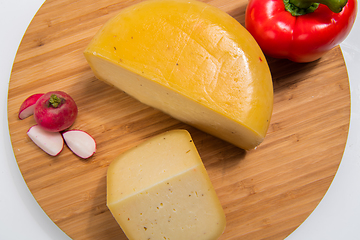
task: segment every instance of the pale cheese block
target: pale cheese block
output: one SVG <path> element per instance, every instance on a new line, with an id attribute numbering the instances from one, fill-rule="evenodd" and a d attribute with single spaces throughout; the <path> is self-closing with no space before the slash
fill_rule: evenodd
<path id="1" fill-rule="evenodd" d="M 85 57 L 97 78 L 122 90 L 142 102 L 166 113 L 177 119 L 200 129 L 244 149 L 252 149 L 262 142 L 267 132 L 273 108 L 273 88 L 271 74 L 264 55 L 254 39 L 242 25 L 226 13 L 212 6 L 198 1 L 166 0 L 150 0 L 125 8 L 103 26 L 94 37 L 84 52 Z"/>
<path id="2" fill-rule="evenodd" d="M 208 240 L 217 239 L 223 233 L 226 223 L 224 212 L 210 179 L 189 133 L 185 130 L 172 130 L 159 135 L 122 154 L 111 163 L 107 172 L 107 205 L 116 220 L 129 239 L 144 240 L 150 239 L 155 240 L 165 239 L 176 240 Z"/>

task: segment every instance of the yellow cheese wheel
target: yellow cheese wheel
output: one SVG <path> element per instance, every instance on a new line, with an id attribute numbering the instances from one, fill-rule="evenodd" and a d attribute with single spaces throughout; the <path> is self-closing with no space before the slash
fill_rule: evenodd
<path id="1" fill-rule="evenodd" d="M 150 0 L 125 8 L 103 26 L 94 37 L 84 52 L 85 56 L 95 75 L 100 79 L 124 91 L 133 97 L 178 119 L 244 149 L 252 149 L 262 142 L 268 129 L 273 107 L 273 90 L 271 74 L 265 57 L 256 42 L 242 25 L 226 13 L 217 8 L 201 2 L 190 0 Z"/>
<path id="2" fill-rule="evenodd" d="M 189 133 L 185 130 L 172 130 L 149 139 L 138 146 L 118 156 L 110 165 L 107 172 L 107 205 L 114 217 L 130 240 L 146 240 L 150 239 L 159 240 L 163 239 L 180 240 L 216 240 L 223 233 L 226 223 L 225 214 L 199 155 Z"/>

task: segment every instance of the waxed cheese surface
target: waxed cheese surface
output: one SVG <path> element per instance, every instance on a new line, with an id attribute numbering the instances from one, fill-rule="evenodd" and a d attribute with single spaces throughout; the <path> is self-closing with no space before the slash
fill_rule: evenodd
<path id="1" fill-rule="evenodd" d="M 144 1 L 143 2 L 124 9 L 116 16 L 107 22 L 94 38 L 85 51 L 85 55 L 97 77 L 121 88 L 135 98 L 139 98 L 136 92 L 143 91 L 139 88 L 135 90 L 125 89 L 123 85 L 116 81 L 127 81 L 113 78 L 110 71 L 104 72 L 92 57 L 104 59 L 120 67 L 159 84 L 192 100 L 195 104 L 204 106 L 217 114 L 221 118 L 227 118 L 252 132 L 253 137 L 248 137 L 252 143 L 241 147 L 248 149 L 261 142 L 265 136 L 270 122 L 273 104 L 273 92 L 271 75 L 265 58 L 258 45 L 249 33 L 235 20 L 227 14 L 205 3 L 194 1 L 168 0 Z M 172 115 L 168 109 L 157 104 L 150 105 Z M 210 132 L 222 131 L 207 125 L 204 129 L 213 128 Z M 201 117 L 200 109 L 196 115 Z M 181 107 L 178 111 L 187 111 Z M 152 101 L 145 99 L 145 104 Z M 130 80 L 136 82 L 136 77 Z M 236 129 L 232 132 L 240 132 Z"/>
<path id="2" fill-rule="evenodd" d="M 184 130 L 174 130 L 157 136 L 121 155 L 111 163 L 108 170 L 107 181 L 108 190 L 107 197 L 107 204 L 111 212 L 129 239 L 217 239 L 225 229 L 225 215 L 202 162 L 188 132 Z"/>

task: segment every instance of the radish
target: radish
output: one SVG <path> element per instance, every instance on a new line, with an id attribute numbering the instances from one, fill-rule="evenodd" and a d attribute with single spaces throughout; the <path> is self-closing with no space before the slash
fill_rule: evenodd
<path id="1" fill-rule="evenodd" d="M 52 132 L 59 132 L 64 130 L 70 127 L 74 122 L 77 116 L 78 111 L 77 106 L 75 102 L 67 93 L 60 91 L 53 91 L 45 94 L 39 98 L 35 104 L 34 109 L 34 117 L 37 124 L 46 130 Z"/>
<path id="2" fill-rule="evenodd" d="M 47 153 L 52 156 L 55 156 L 59 154 L 62 150 L 64 145 L 64 141 L 60 132 L 50 132 L 45 130 L 41 127 L 38 125 L 34 125 L 28 130 L 27 134 L 34 143 L 43 150 Z"/>
<path id="3" fill-rule="evenodd" d="M 96 143 L 93 137 L 87 133 L 81 130 L 69 130 L 62 133 L 62 135 L 66 144 L 70 149 L 73 153 L 80 157 L 85 159 L 90 157 L 95 153 L 96 149 Z"/>
<path id="4" fill-rule="evenodd" d="M 40 97 L 44 95 L 43 93 L 37 93 L 39 94 L 34 94 L 30 96 L 26 99 L 25 100 L 20 107 L 19 111 L 18 118 L 22 120 L 34 114 L 34 108 L 35 104 Z"/>

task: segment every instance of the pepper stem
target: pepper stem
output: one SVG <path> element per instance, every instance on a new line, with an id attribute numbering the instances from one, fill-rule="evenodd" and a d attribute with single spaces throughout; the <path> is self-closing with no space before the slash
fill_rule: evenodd
<path id="1" fill-rule="evenodd" d="M 55 108 L 57 108 L 61 103 L 62 99 L 58 97 L 54 94 L 52 94 L 49 99 L 49 106 L 51 106 Z"/>
<path id="2" fill-rule="evenodd" d="M 337 13 L 341 12 L 343 8 L 347 3 L 348 0 L 284 0 L 285 7 L 287 11 L 288 11 L 294 16 L 298 16 L 306 14 L 315 11 L 319 4 L 323 4 L 327 6 L 332 11 L 336 13 Z"/>

